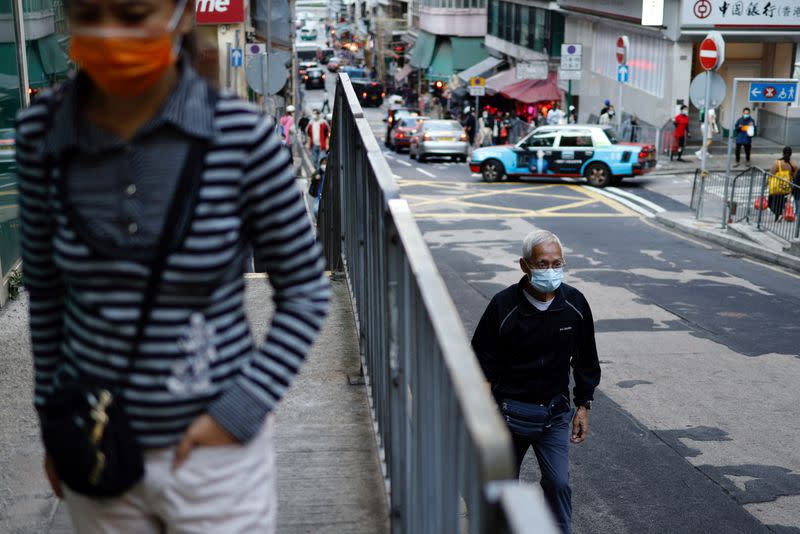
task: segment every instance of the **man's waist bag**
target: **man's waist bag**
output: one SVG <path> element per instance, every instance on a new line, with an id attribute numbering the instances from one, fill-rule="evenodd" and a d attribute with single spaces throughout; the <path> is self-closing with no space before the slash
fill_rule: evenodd
<path id="1" fill-rule="evenodd" d="M 547 405 L 531 403 L 512 399 L 503 399 L 500 404 L 501 412 L 511 433 L 516 436 L 529 439 L 536 439 L 550 426 L 553 418 L 569 410 L 569 400 L 560 394 Z"/>

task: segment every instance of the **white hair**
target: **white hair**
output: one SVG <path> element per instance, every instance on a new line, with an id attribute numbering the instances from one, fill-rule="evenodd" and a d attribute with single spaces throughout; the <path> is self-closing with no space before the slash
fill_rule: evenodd
<path id="1" fill-rule="evenodd" d="M 523 258 L 527 261 L 533 260 L 533 249 L 537 246 L 544 244 L 554 243 L 557 244 L 562 251 L 562 257 L 563 255 L 563 247 L 559 238 L 552 232 L 545 230 L 533 230 L 523 239 L 522 254 Z"/>

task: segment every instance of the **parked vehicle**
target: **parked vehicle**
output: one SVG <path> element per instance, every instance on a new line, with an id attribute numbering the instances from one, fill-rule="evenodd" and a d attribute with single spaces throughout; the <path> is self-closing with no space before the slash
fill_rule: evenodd
<path id="1" fill-rule="evenodd" d="M 388 145 L 391 149 L 399 152 L 404 149 L 408 149 L 410 145 L 410 139 L 417 128 L 421 123 L 430 118 L 419 116 L 409 116 L 398 119 L 391 133 L 390 140 Z"/>
<path id="2" fill-rule="evenodd" d="M 318 34 L 316 28 L 305 27 L 300 30 L 300 39 L 303 41 L 313 41 L 317 40 Z"/>
<path id="3" fill-rule="evenodd" d="M 344 66 L 340 68 L 340 72 L 348 75 L 352 80 L 357 79 L 366 79 L 367 75 L 366 70 L 362 68 L 353 66 Z"/>
<path id="4" fill-rule="evenodd" d="M 612 128 L 593 125 L 561 125 L 557 126 L 544 126 L 536 129 L 515 145 L 485 147 L 474 150 L 469 165 L 472 172 L 481 174 L 485 182 L 493 182 L 504 179 L 518 179 L 528 176 L 567 177 L 585 177 L 590 185 L 601 187 L 621 182 L 623 178 L 646 174 L 656 167 L 655 145 L 619 142 Z"/>
<path id="5" fill-rule="evenodd" d="M 329 63 L 329 61 L 333 58 L 335 54 L 333 49 L 328 47 L 318 49 L 317 58 L 320 64 L 324 65 Z"/>
<path id="6" fill-rule="evenodd" d="M 315 61 L 301 61 L 298 66 L 298 75 L 303 77 L 307 74 L 308 70 L 312 69 L 319 68 L 319 64 Z"/>
<path id="7" fill-rule="evenodd" d="M 394 127 L 400 119 L 413 116 L 419 116 L 419 110 L 408 108 L 398 108 L 392 109 L 390 108 L 387 113 L 387 117 L 383 119 L 387 124 L 385 142 L 385 146 L 389 147 L 391 144 L 391 135 Z"/>
<path id="8" fill-rule="evenodd" d="M 294 45 L 297 54 L 298 62 L 312 61 L 316 62 L 319 52 L 321 48 L 319 44 L 313 43 L 298 43 Z"/>
<path id="9" fill-rule="evenodd" d="M 416 159 L 421 162 L 432 156 L 450 157 L 454 160 L 466 162 L 469 150 L 468 136 L 459 122 L 452 120 L 427 120 L 422 122 L 414 132 L 410 140 L 409 151 L 411 159 Z"/>
<path id="10" fill-rule="evenodd" d="M 385 93 L 382 84 L 366 79 L 352 79 L 351 82 L 360 102 L 364 106 L 372 106 L 377 107 L 381 105 L 385 96 Z"/>
<path id="11" fill-rule="evenodd" d="M 323 68 L 315 67 L 317 68 L 312 68 L 307 71 L 304 77 L 304 82 L 306 90 L 325 87 L 325 81 L 326 77 L 322 69 Z"/>

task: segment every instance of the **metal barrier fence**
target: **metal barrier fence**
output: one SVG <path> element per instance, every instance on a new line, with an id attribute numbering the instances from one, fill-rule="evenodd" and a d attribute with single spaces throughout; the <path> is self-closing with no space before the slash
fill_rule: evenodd
<path id="1" fill-rule="evenodd" d="M 765 231 L 787 241 L 800 238 L 800 217 L 797 212 L 800 195 L 800 188 L 789 181 L 777 177 L 759 168 L 751 167 L 732 176 L 727 198 L 725 196 L 725 171 L 709 171 L 704 177 L 700 170 L 696 171 L 690 207 L 696 212 L 697 218 L 709 217 L 714 218 L 721 217 L 723 203 L 727 200 L 728 223 L 743 223 L 753 225 L 760 231 Z M 783 184 L 783 190 L 790 192 L 783 194 L 770 194 L 770 182 L 774 184 Z M 792 216 L 787 217 L 787 202 L 791 204 Z"/>
<path id="2" fill-rule="evenodd" d="M 20 236 L 17 193 L 17 178 L 13 151 L 5 151 L 0 154 L 0 287 L 0 306 L 3 300 L 5 281 L 10 272 L 19 264 L 20 254 Z"/>
<path id="3" fill-rule="evenodd" d="M 317 224 L 329 269 L 345 273 L 350 288 L 362 350 L 362 362 L 369 390 L 378 441 L 384 455 L 390 496 L 392 533 L 489 533 L 556 532 L 548 514 L 531 494 L 539 489 L 515 482 L 510 437 L 496 408 L 459 317 L 406 202 L 401 199 L 391 171 L 367 123 L 348 77 L 342 74 L 336 90 L 330 155 Z"/>

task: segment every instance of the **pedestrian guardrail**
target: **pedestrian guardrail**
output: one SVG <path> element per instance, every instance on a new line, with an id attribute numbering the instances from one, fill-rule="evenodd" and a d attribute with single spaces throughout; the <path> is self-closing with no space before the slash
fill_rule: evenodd
<path id="1" fill-rule="evenodd" d="M 722 216 L 723 203 L 727 204 L 727 223 L 742 223 L 755 226 L 757 230 L 767 232 L 786 241 L 800 239 L 800 216 L 796 213 L 800 205 L 800 189 L 789 180 L 782 179 L 756 167 L 751 167 L 732 176 L 727 194 L 725 189 L 726 173 L 721 170 L 707 171 L 704 175 L 700 170 L 696 170 L 691 200 L 691 207 L 695 212 L 698 219 L 710 217 L 715 219 Z M 770 182 L 773 182 L 773 194 L 770 194 Z M 782 184 L 781 188 L 775 184 Z M 784 191 L 777 194 L 777 190 Z"/>
<path id="2" fill-rule="evenodd" d="M 362 362 L 389 489 L 392 533 L 489 533 L 556 532 L 542 501 L 530 496 L 540 489 L 515 483 L 510 436 L 492 398 L 459 317 L 406 201 L 400 198 L 397 184 L 363 113 L 347 75 L 340 75 L 335 97 L 330 156 L 317 226 L 329 269 L 347 276 L 362 350 Z"/>
<path id="3" fill-rule="evenodd" d="M 18 212 L 18 201 L 16 167 L 13 160 L 13 153 L 6 152 L 3 156 L 4 161 L 0 161 L 0 305 L 3 304 L 6 286 L 12 270 L 18 266 L 20 261 L 20 224 Z"/>

